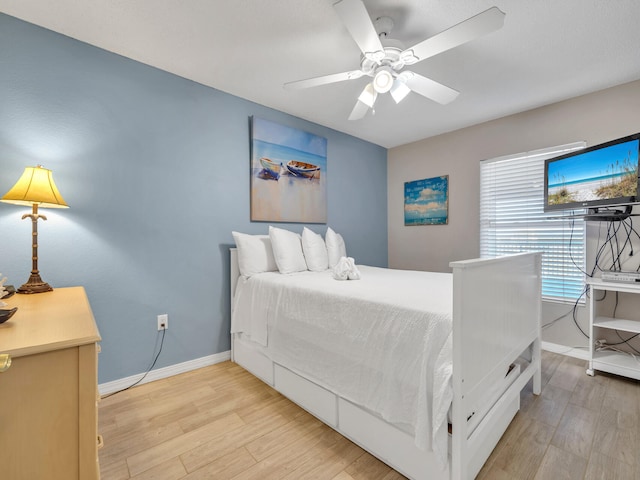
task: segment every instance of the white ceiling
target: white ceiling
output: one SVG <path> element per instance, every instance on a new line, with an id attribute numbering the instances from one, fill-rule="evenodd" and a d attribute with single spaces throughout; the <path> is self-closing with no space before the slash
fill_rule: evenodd
<path id="1" fill-rule="evenodd" d="M 358 121 L 346 120 L 369 77 L 304 90 L 288 91 L 281 87 L 286 82 L 359 68 L 360 51 L 334 11 L 330 0 L 0 0 L 0 11 L 104 49 L 252 101 L 389 148 L 630 81 L 640 79 L 640 0 L 363 0 L 372 18 L 391 16 L 396 24 L 390 35 L 409 47 L 494 5 L 507 14 L 503 29 L 414 65 L 411 69 L 461 92 L 456 101 L 442 106 L 414 93 L 397 106 L 388 95 L 379 96 L 375 114 Z"/>

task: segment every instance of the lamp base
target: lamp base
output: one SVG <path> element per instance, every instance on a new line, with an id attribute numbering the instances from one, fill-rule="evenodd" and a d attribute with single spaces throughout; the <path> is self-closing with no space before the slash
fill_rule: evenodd
<path id="1" fill-rule="evenodd" d="M 30 276 L 28 281 L 17 289 L 17 293 L 24 294 L 31 294 L 48 292 L 54 289 L 47 283 L 42 280 L 39 274 L 33 274 L 33 272 Z"/>

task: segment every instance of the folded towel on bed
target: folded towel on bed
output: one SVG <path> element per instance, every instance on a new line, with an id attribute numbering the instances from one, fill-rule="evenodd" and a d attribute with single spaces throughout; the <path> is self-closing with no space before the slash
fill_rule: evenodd
<path id="1" fill-rule="evenodd" d="M 353 257 L 341 257 L 337 264 L 333 267 L 333 277 L 338 280 L 360 280 L 360 272 L 356 266 Z"/>

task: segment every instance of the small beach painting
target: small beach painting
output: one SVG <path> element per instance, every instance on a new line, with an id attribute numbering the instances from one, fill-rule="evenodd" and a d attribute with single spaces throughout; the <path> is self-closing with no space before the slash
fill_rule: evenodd
<path id="1" fill-rule="evenodd" d="M 405 203 L 404 210 L 405 226 L 424 225 L 444 225 L 448 223 L 448 187 L 449 175 L 436 177 L 408 182 L 404 183 Z"/>
<path id="2" fill-rule="evenodd" d="M 326 184 L 327 162 L 327 138 L 252 116 L 251 147 L 251 221 L 310 223 L 327 223 L 327 191 Z"/>

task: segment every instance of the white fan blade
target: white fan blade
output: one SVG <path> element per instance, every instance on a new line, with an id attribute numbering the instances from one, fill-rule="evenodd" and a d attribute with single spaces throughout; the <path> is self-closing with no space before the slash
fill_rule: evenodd
<path id="1" fill-rule="evenodd" d="M 359 100 L 358 100 L 355 105 L 348 119 L 351 120 L 358 120 L 364 117 L 366 114 L 369 108 L 368 106 Z"/>
<path id="2" fill-rule="evenodd" d="M 302 89 L 338 82 L 360 78 L 364 73 L 360 70 L 338 73 L 291 82 L 284 84 L 284 89 Z"/>
<path id="3" fill-rule="evenodd" d="M 504 22 L 505 14 L 495 6 L 487 10 L 411 47 L 402 52 L 401 57 L 405 62 L 405 64 L 409 65 L 423 60 L 497 30 L 503 26 Z"/>
<path id="4" fill-rule="evenodd" d="M 406 84 L 412 91 L 441 104 L 446 104 L 454 100 L 459 94 L 459 92 L 451 88 L 418 74 L 411 72 L 407 72 L 412 74 L 411 75 L 407 75 Z"/>
<path id="5" fill-rule="evenodd" d="M 374 61 L 378 61 L 384 58 L 384 50 L 374 26 L 364 4 L 361 0 L 341 0 L 334 4 L 334 8 L 349 32 L 364 55 Z"/>

